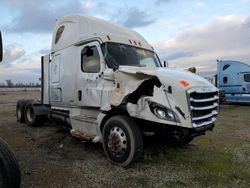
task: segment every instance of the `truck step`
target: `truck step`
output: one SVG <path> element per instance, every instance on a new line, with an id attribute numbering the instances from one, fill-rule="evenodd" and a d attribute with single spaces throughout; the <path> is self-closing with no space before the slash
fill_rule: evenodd
<path id="1" fill-rule="evenodd" d="M 95 143 L 100 142 L 101 138 L 98 136 L 92 135 L 85 133 L 82 132 L 74 129 L 71 129 L 70 133 L 71 135 L 80 139 L 90 141 Z"/>

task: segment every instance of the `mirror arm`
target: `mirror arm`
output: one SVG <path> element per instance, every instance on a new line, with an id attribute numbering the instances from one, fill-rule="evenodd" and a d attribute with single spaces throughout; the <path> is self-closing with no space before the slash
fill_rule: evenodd
<path id="1" fill-rule="evenodd" d="M 2 61 L 3 57 L 3 48 L 2 39 L 1 30 L 0 33 L 0 63 Z"/>

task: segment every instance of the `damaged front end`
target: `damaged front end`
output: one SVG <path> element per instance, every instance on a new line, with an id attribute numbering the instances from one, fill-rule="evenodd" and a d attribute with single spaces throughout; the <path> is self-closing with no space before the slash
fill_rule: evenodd
<path id="1" fill-rule="evenodd" d="M 188 73 L 165 69 L 163 68 L 155 68 L 127 66 L 120 66 L 119 69 L 112 73 L 115 86 L 109 96 L 109 106 L 108 111 L 113 111 L 120 109 L 138 122 L 142 128 L 144 130 L 156 132 L 166 132 L 177 137 L 183 137 L 188 138 L 198 136 L 213 128 L 217 113 L 217 89 L 213 86 L 205 81 L 201 78 Z M 194 106 L 194 101 L 199 105 L 200 107 Z M 190 95 L 190 91 L 195 94 Z M 193 98 L 195 95 L 196 99 Z"/>
<path id="2" fill-rule="evenodd" d="M 166 89 L 159 79 L 155 74 L 156 68 L 146 69 L 146 68 L 142 71 L 137 67 L 120 66 L 118 70 L 114 73 L 115 75 L 115 84 L 116 86 L 113 92 L 112 92 L 110 100 L 111 108 L 120 108 L 125 109 L 130 116 L 138 119 L 165 124 L 172 125 L 180 125 L 180 120 L 177 114 L 172 109 L 166 95 Z"/>

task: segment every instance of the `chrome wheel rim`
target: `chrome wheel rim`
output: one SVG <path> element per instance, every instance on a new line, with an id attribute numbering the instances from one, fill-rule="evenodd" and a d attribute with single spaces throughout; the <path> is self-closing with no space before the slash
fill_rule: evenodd
<path id="1" fill-rule="evenodd" d="M 19 107 L 17 110 L 17 119 L 21 119 L 21 114 L 22 116 L 21 110 Z"/>
<path id="2" fill-rule="evenodd" d="M 32 108 L 28 108 L 27 113 L 27 118 L 29 122 L 32 122 L 34 118 L 34 112 Z"/>
<path id="3" fill-rule="evenodd" d="M 110 131 L 110 133 L 108 139 L 108 147 L 112 155 L 117 156 L 115 157 L 120 157 L 124 155 L 127 149 L 127 139 L 126 135 L 123 130 L 119 127 L 113 127 Z"/>

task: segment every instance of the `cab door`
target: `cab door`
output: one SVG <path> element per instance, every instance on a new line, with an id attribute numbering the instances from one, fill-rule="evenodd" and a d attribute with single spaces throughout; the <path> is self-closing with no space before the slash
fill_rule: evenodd
<path id="1" fill-rule="evenodd" d="M 92 42 L 87 44 L 80 47 L 79 58 L 80 56 L 80 63 L 78 75 L 77 96 L 78 106 L 89 107 L 100 107 L 101 105 L 101 101 L 103 89 L 103 77 L 104 63 L 99 42 Z"/>

